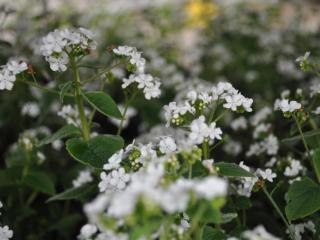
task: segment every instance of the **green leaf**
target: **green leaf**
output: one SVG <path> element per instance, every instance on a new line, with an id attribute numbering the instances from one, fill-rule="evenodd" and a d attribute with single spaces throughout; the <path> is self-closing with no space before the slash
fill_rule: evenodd
<path id="1" fill-rule="evenodd" d="M 13 186 L 19 184 L 21 179 L 22 173 L 22 168 L 18 167 L 13 167 L 15 168 L 9 168 L 2 170 L 0 170 L 0 187 L 4 187 Z"/>
<path id="2" fill-rule="evenodd" d="M 248 209 L 252 207 L 252 202 L 251 204 L 250 198 L 243 196 L 237 196 L 234 200 L 234 205 L 236 209 Z"/>
<path id="3" fill-rule="evenodd" d="M 221 216 L 221 224 L 229 223 L 230 222 L 234 219 L 238 217 L 238 214 L 236 213 L 223 213 Z"/>
<path id="4" fill-rule="evenodd" d="M 82 139 L 78 138 L 69 139 L 66 144 L 67 150 L 72 157 L 82 163 L 96 168 L 102 168 L 106 162 L 114 153 L 123 148 L 124 144 L 123 140 L 120 136 L 106 135 L 99 135 L 89 140 L 88 142 L 84 142 Z"/>
<path id="5" fill-rule="evenodd" d="M 287 195 L 287 199 L 288 203 L 285 209 L 286 214 L 289 220 L 293 220 L 305 217 L 310 215 L 320 209 L 320 186 L 307 177 L 306 176 L 303 180 L 294 182 L 289 188 Z"/>
<path id="6" fill-rule="evenodd" d="M 59 139 L 72 136 L 81 136 L 81 132 L 79 128 L 75 127 L 75 126 L 70 124 L 63 127 L 53 134 L 52 135 L 45 138 L 38 142 L 37 146 L 40 147 L 44 145 L 49 144 Z"/>
<path id="7" fill-rule="evenodd" d="M 313 159 L 312 159 L 314 167 L 315 167 L 316 175 L 319 176 L 320 176 L 320 148 L 319 148 L 317 149 L 316 149 L 313 155 Z"/>
<path id="8" fill-rule="evenodd" d="M 82 185 L 84 186 L 79 186 L 81 187 L 67 189 L 66 191 L 62 192 L 51 197 L 46 201 L 48 202 L 60 200 L 64 200 L 79 199 L 91 193 L 95 188 L 95 186 Z"/>
<path id="9" fill-rule="evenodd" d="M 236 164 L 232 163 L 218 162 L 220 163 L 215 163 L 214 166 L 215 166 L 218 173 L 223 176 L 232 177 L 254 177 L 254 175 L 246 170 L 242 168 Z"/>
<path id="10" fill-rule="evenodd" d="M 227 237 L 224 232 L 223 232 L 220 230 L 209 226 L 205 226 L 203 231 L 203 235 L 202 239 L 205 240 L 226 240 L 227 238 Z"/>
<path id="11" fill-rule="evenodd" d="M 122 115 L 116 104 L 112 98 L 107 94 L 101 91 L 91 91 L 93 92 L 88 92 L 84 94 L 85 97 L 88 102 L 96 109 L 101 113 L 107 116 L 112 117 L 119 119 L 122 119 Z"/>
<path id="12" fill-rule="evenodd" d="M 54 184 L 52 180 L 46 173 L 38 171 L 31 171 L 24 177 L 23 182 L 26 185 L 32 188 L 37 191 L 50 195 L 53 195 L 55 192 Z"/>
<path id="13" fill-rule="evenodd" d="M 304 132 L 303 134 L 305 138 L 308 138 L 313 137 L 319 135 L 320 135 L 320 131 L 319 129 L 317 130 L 313 130 Z M 299 140 L 301 139 L 301 135 L 297 135 L 297 136 L 286 138 L 281 140 L 281 142 L 286 143 L 294 142 Z"/>

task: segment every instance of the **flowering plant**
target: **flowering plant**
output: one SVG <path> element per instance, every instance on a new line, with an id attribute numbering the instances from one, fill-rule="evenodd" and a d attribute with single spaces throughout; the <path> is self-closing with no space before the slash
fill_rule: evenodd
<path id="1" fill-rule="evenodd" d="M 297 59 L 292 49 L 300 45 L 294 41 L 303 37 L 310 40 L 310 47 L 317 36 L 310 33 L 307 37 L 292 28 L 277 30 L 272 20 L 269 26 L 254 4 L 246 6 L 234 3 L 227 7 L 225 2 L 195 1 L 163 1 L 156 3 L 141 1 L 136 5 L 130 1 L 122 0 L 117 3 L 111 0 L 103 11 L 92 2 L 93 15 L 75 14 L 75 25 L 86 26 L 99 22 L 92 30 L 67 26 L 56 29 L 37 38 L 34 30 L 28 48 L 12 51 L 0 69 L 0 126 L 4 131 L 4 164 L 0 171 L 0 240 L 17 239 L 144 240 L 174 239 L 179 240 L 205 240 L 214 239 L 235 240 L 318 239 L 320 235 L 320 158 L 318 121 L 320 84 L 318 80 L 320 68 L 316 58 L 309 51 Z M 293 40 L 292 45 L 281 47 L 288 31 Z M 274 5 L 261 4 L 265 14 L 273 11 Z M 156 21 L 151 17 L 155 13 L 169 21 Z M 239 11 L 246 13 L 237 23 L 233 22 Z M 193 41 L 183 46 L 181 36 Z M 133 9 L 138 9 L 138 17 L 128 14 Z M 106 17 L 111 21 L 105 25 L 98 21 Z M 133 22 L 141 22 L 141 29 L 133 26 Z M 185 14 L 176 15 L 178 9 L 184 9 Z M 309 81 L 307 89 L 300 80 Z M 46 25 L 46 21 L 40 21 L 39 26 Z M 105 39 L 104 32 L 111 34 Z M 281 84 L 276 79 L 283 77 Z M 120 44 L 111 45 L 112 40 Z M 46 12 L 45 16 L 55 17 Z M 282 89 L 290 85 L 289 90 Z"/>

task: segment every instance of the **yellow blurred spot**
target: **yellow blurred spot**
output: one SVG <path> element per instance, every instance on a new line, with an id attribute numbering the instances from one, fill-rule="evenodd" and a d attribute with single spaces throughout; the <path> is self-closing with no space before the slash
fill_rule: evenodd
<path id="1" fill-rule="evenodd" d="M 192 0 L 186 5 L 185 9 L 188 19 L 188 23 L 190 26 L 203 28 L 207 26 L 209 22 L 215 18 L 218 14 L 219 10 L 218 6 L 212 2 L 210 2 L 203 0 Z"/>

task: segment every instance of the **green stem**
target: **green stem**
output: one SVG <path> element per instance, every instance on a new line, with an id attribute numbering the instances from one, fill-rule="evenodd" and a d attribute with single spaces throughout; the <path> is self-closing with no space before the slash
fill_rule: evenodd
<path id="1" fill-rule="evenodd" d="M 320 175 L 316 169 L 315 163 L 314 162 L 310 154 L 309 148 L 308 146 L 305 138 L 300 124 L 296 116 L 297 115 L 293 115 L 297 126 L 303 143 L 304 147 L 307 152 L 307 156 L 308 156 L 310 163 L 311 161 L 311 166 L 312 166 L 317 178 L 318 182 L 320 182 Z"/>
<path id="2" fill-rule="evenodd" d="M 72 57 L 71 56 L 70 61 L 72 67 L 74 80 L 75 86 L 75 97 L 81 123 L 83 136 L 84 141 L 89 141 L 90 137 L 90 131 L 88 123 L 86 118 L 84 109 L 83 98 L 81 92 L 81 83 L 78 69 L 74 58 Z"/>
<path id="3" fill-rule="evenodd" d="M 202 228 L 199 226 L 199 222 L 202 216 L 205 212 L 207 207 L 205 206 L 207 205 L 202 204 L 197 211 L 193 219 L 192 220 L 188 235 L 189 235 L 191 240 L 192 238 L 193 240 L 192 235 L 195 231 L 198 228 Z M 202 231 L 201 229 L 198 231 Z"/>
<path id="4" fill-rule="evenodd" d="M 187 164 L 189 165 L 188 168 L 188 178 L 191 179 L 192 179 L 192 163 Z"/>
<path id="5" fill-rule="evenodd" d="M 208 141 L 204 141 L 202 144 L 203 157 L 205 157 L 202 159 L 206 160 L 209 159 L 209 146 L 208 148 L 209 144 L 208 146 Z"/>
<path id="6" fill-rule="evenodd" d="M 280 209 L 266 188 L 267 187 L 262 187 L 263 191 L 272 205 L 279 215 L 280 216 L 282 220 L 285 224 L 290 234 L 291 239 L 294 240 L 295 240 L 295 238 L 291 228 L 290 225 Z"/>

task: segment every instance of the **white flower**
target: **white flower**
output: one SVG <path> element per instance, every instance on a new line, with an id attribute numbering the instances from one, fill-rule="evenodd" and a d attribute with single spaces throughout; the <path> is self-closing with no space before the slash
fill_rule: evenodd
<path id="1" fill-rule="evenodd" d="M 163 137 L 159 143 L 159 148 L 160 152 L 165 154 L 174 152 L 175 150 L 176 152 L 177 146 L 174 139 L 170 137 Z"/>
<path id="2" fill-rule="evenodd" d="M 241 235 L 244 239 L 249 240 L 280 240 L 280 238 L 278 238 L 267 232 L 263 225 L 259 225 L 252 230 L 248 230 L 244 231 Z"/>
<path id="3" fill-rule="evenodd" d="M 247 129 L 247 121 L 242 115 L 241 117 L 234 119 L 231 123 L 231 128 L 236 131 L 242 129 L 242 130 Z"/>
<path id="4" fill-rule="evenodd" d="M 273 157 L 264 165 L 267 167 L 273 167 L 277 160 L 275 157 Z"/>
<path id="5" fill-rule="evenodd" d="M 49 62 L 51 70 L 54 71 L 56 71 L 63 72 L 67 70 L 67 66 L 66 66 L 69 62 L 69 58 L 66 53 L 62 52 L 58 57 L 53 56 L 49 56 L 45 59 Z"/>
<path id="6" fill-rule="evenodd" d="M 214 172 L 214 170 L 213 166 L 214 160 L 212 159 L 206 159 L 208 160 L 203 160 L 202 163 L 203 166 L 208 169 L 210 173 Z"/>
<path id="7" fill-rule="evenodd" d="M 264 180 L 268 180 L 269 182 L 273 182 L 273 178 L 277 178 L 275 177 L 277 176 L 275 172 L 274 174 L 271 169 L 267 168 L 269 169 L 267 169 L 263 171 L 262 169 L 258 169 L 257 172 L 257 174 L 261 176 Z"/>
<path id="8" fill-rule="evenodd" d="M 96 226 L 92 224 L 87 224 L 83 226 L 80 231 L 80 235 L 78 237 L 79 240 L 87 240 L 91 239 L 91 238 L 98 230 Z"/>
<path id="9" fill-rule="evenodd" d="M 126 183 L 129 182 L 130 178 L 130 175 L 126 173 L 125 172 L 124 168 L 120 168 L 116 170 L 113 170 L 111 173 L 107 174 L 104 172 L 103 171 L 100 175 L 101 181 L 99 184 L 100 193 L 101 192 L 103 192 L 107 190 L 116 191 L 122 190 L 126 187 Z"/>
<path id="10" fill-rule="evenodd" d="M 90 170 L 83 170 L 82 172 L 81 170 L 78 176 L 72 183 L 73 183 L 73 187 L 79 187 L 83 185 L 92 181 L 93 181 L 93 178 L 92 178 Z"/>
<path id="11" fill-rule="evenodd" d="M 193 144 L 200 144 L 204 141 L 207 136 L 208 138 L 208 127 L 206 123 L 205 122 L 205 117 L 203 116 L 201 116 L 197 119 L 193 120 L 190 126 L 191 133 L 189 134 L 189 138 Z"/>
<path id="12" fill-rule="evenodd" d="M 27 64 L 25 62 L 21 62 L 19 63 L 18 61 L 12 60 L 7 63 L 7 69 L 12 72 L 12 74 L 16 75 L 28 69 Z"/>
<path id="13" fill-rule="evenodd" d="M 309 220 L 309 221 L 305 223 L 293 224 L 292 225 L 295 237 L 296 240 L 302 240 L 302 234 L 305 233 L 305 229 L 307 229 L 313 233 L 315 233 L 316 232 L 315 225 L 312 221 Z M 289 232 L 287 229 L 287 233 L 289 234 Z"/>
<path id="14" fill-rule="evenodd" d="M 120 151 L 119 151 L 114 154 L 109 158 L 108 163 L 104 164 L 103 169 L 106 170 L 118 169 L 120 166 L 121 161 L 122 161 L 123 154 L 124 152 L 122 148 Z"/>
<path id="15" fill-rule="evenodd" d="M 94 34 L 90 31 L 83 28 L 78 29 L 68 29 L 56 30 L 50 33 L 46 36 L 42 38 L 42 42 L 40 46 L 40 51 L 50 65 L 51 70 L 63 72 L 67 69 L 67 65 L 69 62 L 69 58 L 67 52 L 69 53 L 75 49 L 82 49 L 84 53 L 89 49 L 95 49 L 97 44 L 93 40 Z"/>
<path id="16" fill-rule="evenodd" d="M 317 107 L 315 111 L 313 111 L 314 114 L 319 115 L 320 113 L 320 107 Z"/>
<path id="17" fill-rule="evenodd" d="M 284 175 L 286 176 L 293 177 L 297 176 L 299 173 L 299 172 L 303 170 L 303 166 L 301 165 L 300 161 L 293 159 L 289 159 L 290 163 L 290 166 L 287 166 L 285 169 Z"/>
<path id="18" fill-rule="evenodd" d="M 3 205 L 1 201 L 0 202 L 0 210 L 3 206 Z M 0 214 L 1 216 L 1 211 Z"/>
<path id="19" fill-rule="evenodd" d="M 305 61 L 309 58 L 310 54 L 309 50 L 308 52 L 305 52 L 304 56 L 301 56 L 296 59 L 296 62 L 300 62 L 298 63 Z"/>
<path id="20" fill-rule="evenodd" d="M 40 113 L 40 108 L 38 103 L 34 102 L 29 102 L 25 103 L 22 107 L 21 112 L 22 115 L 26 115 L 32 117 L 37 117 Z"/>
<path id="21" fill-rule="evenodd" d="M 0 72 L 0 90 L 4 90 L 4 89 L 8 90 L 12 90 L 14 84 L 13 84 L 16 80 L 16 79 L 15 75 L 12 75 L 9 71 L 5 70 Z"/>
<path id="22" fill-rule="evenodd" d="M 217 177 L 211 176 L 198 181 L 195 185 L 195 189 L 194 189 L 198 197 L 201 197 L 210 200 L 217 197 L 224 196 L 227 194 L 227 190 L 228 186 L 226 181 L 222 179 Z"/>
<path id="23" fill-rule="evenodd" d="M 221 136 L 222 132 L 221 129 L 216 127 L 216 123 L 214 122 L 209 125 L 211 126 L 208 126 L 205 122 L 205 118 L 204 116 L 200 116 L 199 118 L 192 121 L 190 125 L 191 134 L 190 132 L 189 137 L 189 138 L 192 143 L 197 144 L 201 144 L 203 141 L 208 140 L 214 140 L 216 139 L 221 140 Z"/>
<path id="24" fill-rule="evenodd" d="M 2 227 L 0 225 L 0 239 L 3 240 L 8 240 L 13 237 L 13 231 L 8 228 L 10 227 L 6 226 Z"/>
<path id="25" fill-rule="evenodd" d="M 127 46 L 120 46 L 117 48 L 113 49 L 113 52 L 117 55 L 130 57 L 129 62 L 137 67 L 137 71 L 140 73 L 143 73 L 145 68 L 145 59 L 141 56 L 141 52 L 138 52 L 136 48 Z"/>
<path id="26" fill-rule="evenodd" d="M 264 148 L 268 155 L 273 155 L 277 154 L 279 147 L 279 143 L 277 137 L 272 134 L 270 134 L 265 140 L 261 142 L 261 146 Z"/>
<path id="27" fill-rule="evenodd" d="M 301 109 L 302 105 L 296 101 L 290 101 L 287 99 L 283 99 L 281 100 L 276 100 L 275 105 L 275 110 L 280 110 L 284 113 L 290 112 L 291 113 L 296 111 L 300 109 Z"/>

